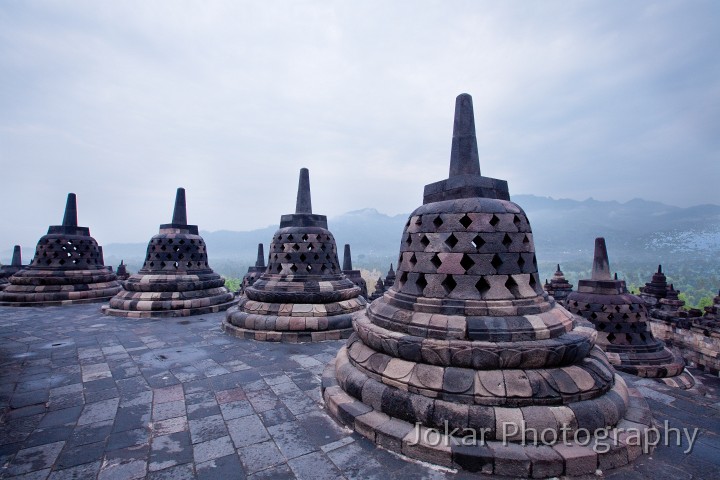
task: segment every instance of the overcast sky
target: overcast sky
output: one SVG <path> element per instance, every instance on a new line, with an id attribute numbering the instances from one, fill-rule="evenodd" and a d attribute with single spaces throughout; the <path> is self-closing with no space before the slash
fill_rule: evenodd
<path id="1" fill-rule="evenodd" d="M 455 95 L 464 92 L 473 95 L 483 175 L 509 180 L 510 192 L 565 198 L 627 201 L 636 197 L 682 206 L 720 202 L 720 1 L 483 2 L 479 1 L 317 1 L 198 1 L 73 1 L 0 3 L 0 164 L 1 180 L 0 251 L 16 243 L 32 246 L 50 225 L 61 222 L 66 192 L 78 194 L 80 224 L 88 227 L 101 244 L 146 241 L 171 217 L 175 188 L 187 188 L 189 221 L 206 230 L 249 230 L 278 222 L 280 215 L 294 210 L 298 170 L 309 167 L 315 212 L 331 216 L 370 206 L 389 214 L 408 212 L 421 204 L 424 185 L 447 177 Z"/>

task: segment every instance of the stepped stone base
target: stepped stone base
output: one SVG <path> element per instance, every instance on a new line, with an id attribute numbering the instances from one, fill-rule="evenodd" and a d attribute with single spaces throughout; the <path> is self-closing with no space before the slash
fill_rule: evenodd
<path id="1" fill-rule="evenodd" d="M 107 301 L 120 291 L 121 287 L 114 274 L 106 270 L 77 270 L 61 271 L 37 269 L 28 269 L 17 273 L 13 277 L 13 282 L 0 293 L 0 306 L 16 307 L 49 306 L 56 306 L 102 302 Z"/>
<path id="2" fill-rule="evenodd" d="M 168 302 L 167 308 L 160 310 L 152 310 L 148 311 L 134 310 L 130 311 L 111 308 L 110 305 L 103 305 L 101 309 L 102 313 L 106 315 L 129 318 L 143 318 L 158 317 L 162 318 L 183 317 L 197 315 L 214 313 L 227 310 L 237 302 L 234 300 L 229 302 L 214 305 L 183 308 L 178 308 L 177 305 L 173 306 Z"/>
<path id="3" fill-rule="evenodd" d="M 340 301 L 322 304 L 297 304 L 289 303 L 283 304 L 259 302 L 242 297 L 237 305 L 228 310 L 226 317 L 221 324 L 225 332 L 241 338 L 263 341 L 295 343 L 347 339 L 353 332 L 353 322 L 359 320 L 365 311 L 366 301 L 362 296 Z"/>
<path id="4" fill-rule="evenodd" d="M 702 395 L 705 395 L 706 391 L 705 389 L 686 369 L 680 374 L 676 376 L 667 378 L 660 378 L 659 381 L 669 386 L 685 390 L 694 389 Z"/>
<path id="5" fill-rule="evenodd" d="M 447 433 L 442 429 L 431 429 L 389 416 L 351 396 L 342 389 L 337 380 L 336 359 L 325 368 L 322 379 L 323 398 L 330 414 L 341 423 L 353 429 L 383 448 L 423 461 L 451 468 L 458 468 L 474 472 L 525 478 L 545 478 L 566 475 L 592 475 L 599 469 L 603 471 L 628 464 L 644 453 L 648 453 L 652 447 L 644 443 L 645 433 L 652 425 L 651 412 L 646 402 L 637 390 L 627 387 L 621 376 L 615 375 L 615 391 L 626 399 L 628 407 L 622 420 L 614 428 L 608 429 L 608 438 L 589 437 L 576 442 L 573 432 L 567 435 L 568 442 L 560 441 L 535 444 L 530 437 L 524 444 L 508 435 L 508 441 L 483 439 L 477 434 L 475 442 L 453 435 L 452 429 Z M 628 430 L 640 432 L 638 437 L 629 435 Z M 337 356 L 347 355 L 345 346 Z"/>

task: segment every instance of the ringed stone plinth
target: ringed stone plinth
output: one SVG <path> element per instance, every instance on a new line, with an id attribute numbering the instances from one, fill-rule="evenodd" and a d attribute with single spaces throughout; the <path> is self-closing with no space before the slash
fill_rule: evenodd
<path id="1" fill-rule="evenodd" d="M 225 310 L 236 302 L 234 295 L 224 286 L 225 279 L 213 271 L 209 265 L 205 242 L 198 232 L 198 227 L 187 223 L 185 191 L 182 187 L 177 192 L 172 223 L 160 225 L 159 234 L 154 236 L 149 242 L 143 267 L 122 283 L 124 289 L 111 299 L 108 305 L 102 306 L 102 312 L 107 315 L 135 318 L 156 317 L 181 317 L 216 312 Z"/>
<path id="2" fill-rule="evenodd" d="M 642 377 L 655 378 L 670 378 L 684 374 L 684 359 L 667 349 L 664 343 L 653 336 L 648 320 L 647 305 L 643 299 L 628 292 L 624 281 L 611 276 L 605 238 L 596 238 L 593 266 L 591 278 L 579 280 L 578 289 L 567 297 L 565 305 L 568 310 L 592 322 L 598 332 L 598 344 L 606 353 L 613 366 L 618 370 Z"/>
<path id="3" fill-rule="evenodd" d="M 91 235 L 88 227 L 77 226 L 77 202 L 75 193 L 68 194 L 62 225 L 50 226 L 47 234 L 39 239 L 33 259 L 29 265 L 14 273 L 9 279 L 10 284 L 0 293 L 0 306 L 52 306 L 105 301 L 117 293 L 121 288 L 114 273 L 104 266 L 101 247 Z"/>
<path id="4" fill-rule="evenodd" d="M 346 339 L 352 332 L 352 323 L 365 309 L 366 301 L 360 294 L 360 288 L 344 275 L 339 264 L 335 239 L 328 229 L 326 216 L 312 213 L 308 169 L 301 169 L 295 214 L 283 215 L 271 242 L 266 269 L 254 283 L 246 288 L 236 307 L 229 309 L 222 326 L 226 332 L 244 338 L 265 341 L 290 342 L 301 342 Z"/>
<path id="5" fill-rule="evenodd" d="M 395 282 L 383 296 L 372 302 L 354 324 L 354 333 L 325 370 L 322 381 L 323 399 L 334 418 L 383 447 L 431 463 L 512 477 L 545 477 L 589 474 L 626 464 L 639 455 L 642 447 L 627 441 L 619 428 L 633 427 L 643 432 L 653 423 L 646 402 L 616 374 L 602 350 L 594 345 L 597 334 L 590 323 L 566 310 L 544 291 L 539 279 L 531 228 L 523 209 L 509 200 L 507 183 L 480 175 L 471 98 L 465 94 L 457 97 L 449 179 L 426 186 L 423 205 L 411 213 L 402 235 Z M 601 430 L 614 440 L 608 449 L 597 447 L 608 442 L 595 431 Z"/>

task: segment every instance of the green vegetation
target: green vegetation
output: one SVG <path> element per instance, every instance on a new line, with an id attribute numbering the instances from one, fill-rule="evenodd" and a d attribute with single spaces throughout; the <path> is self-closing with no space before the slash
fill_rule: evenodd
<path id="1" fill-rule="evenodd" d="M 226 278 L 225 281 L 225 287 L 229 289 L 230 291 L 234 292 L 238 291 L 240 287 L 242 282 L 242 278 Z"/>

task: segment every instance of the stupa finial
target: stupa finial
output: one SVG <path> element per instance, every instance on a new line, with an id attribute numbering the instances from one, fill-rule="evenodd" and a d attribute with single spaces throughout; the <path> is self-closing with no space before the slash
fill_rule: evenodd
<path id="1" fill-rule="evenodd" d="M 312 209 L 310 188 L 309 171 L 307 168 L 301 168 L 300 172 L 296 206 L 296 214 L 312 214 Z"/>
<path id="2" fill-rule="evenodd" d="M 342 270 L 347 271 L 353 270 L 352 265 L 351 252 L 350 245 L 345 243 L 344 248 L 343 261 L 343 265 Z"/>
<path id="3" fill-rule="evenodd" d="M 613 280 L 610 272 L 608 255 L 605 240 L 602 236 L 595 239 L 595 246 L 591 280 Z"/>
<path id="4" fill-rule="evenodd" d="M 178 188 L 177 190 L 174 209 L 173 213 L 172 224 L 177 225 L 187 225 L 187 214 L 186 205 L 185 188 Z"/>
<path id="5" fill-rule="evenodd" d="M 557 266 L 556 273 L 561 273 L 560 265 L 558 263 Z"/>
<path id="6" fill-rule="evenodd" d="M 21 252 L 21 248 L 19 245 L 15 245 L 13 251 L 12 259 L 11 264 L 12 267 L 21 267 L 22 265 Z"/>
<path id="7" fill-rule="evenodd" d="M 472 97 L 466 93 L 456 96 L 453 134 L 449 177 L 461 175 L 481 175 L 473 111 Z"/>
<path id="8" fill-rule="evenodd" d="M 660 265 L 662 264 L 658 265 L 658 269 L 657 273 L 659 274 L 662 274 L 662 265 Z"/>
<path id="9" fill-rule="evenodd" d="M 261 268 L 265 268 L 264 255 L 264 248 L 262 243 L 259 243 L 258 246 L 257 257 L 255 265 L 255 267 Z"/>
<path id="10" fill-rule="evenodd" d="M 74 227 L 78 226 L 77 213 L 77 208 L 76 193 L 68 193 L 66 204 L 62 226 L 69 227 Z"/>

